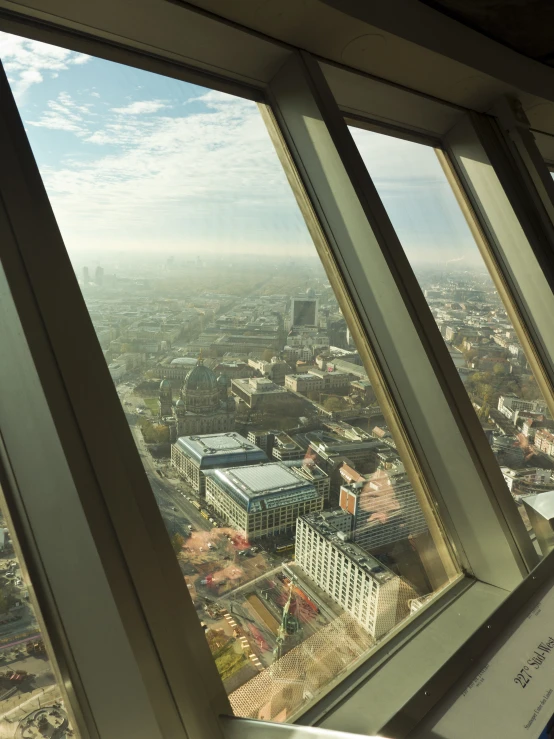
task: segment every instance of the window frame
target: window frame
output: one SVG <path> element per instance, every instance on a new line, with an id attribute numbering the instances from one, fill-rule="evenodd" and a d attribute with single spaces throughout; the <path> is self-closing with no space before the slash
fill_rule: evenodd
<path id="1" fill-rule="evenodd" d="M 120 507 L 116 508 L 108 493 L 113 487 L 106 475 L 106 467 L 100 474 L 97 452 L 91 453 L 95 446 L 94 440 L 87 436 L 85 427 L 88 414 L 85 401 L 90 399 L 79 385 L 81 378 L 75 377 L 78 371 L 67 351 L 61 344 L 61 326 L 56 329 L 55 322 L 58 311 L 41 282 L 55 272 L 53 263 L 41 275 L 29 242 L 29 233 L 35 232 L 43 240 L 44 236 L 39 227 L 24 229 L 22 222 L 23 212 L 18 212 L 19 226 L 25 233 L 17 232 L 12 215 L 18 208 L 17 200 L 21 193 L 8 197 L 9 220 L 17 242 L 11 245 L 14 262 L 23 257 L 25 264 L 11 268 L 9 283 L 20 317 L 23 318 L 21 335 L 14 338 L 15 343 L 27 340 L 33 348 L 41 341 L 47 348 L 43 356 L 33 355 L 36 374 L 33 380 L 46 394 L 49 402 L 42 412 L 49 421 L 52 432 L 60 444 L 63 463 L 70 461 L 70 474 L 77 479 L 76 460 L 80 460 L 80 482 L 86 481 L 97 509 L 93 515 L 88 502 L 87 517 L 92 531 L 97 530 L 93 538 L 95 546 L 100 543 L 98 524 L 100 519 L 110 521 L 110 546 L 105 545 L 103 554 L 115 559 L 116 565 L 110 568 L 104 559 L 108 580 L 119 585 L 125 582 L 126 596 L 119 598 L 121 611 L 119 615 L 135 648 L 144 639 L 144 645 L 150 641 L 148 661 L 138 657 L 135 651 L 136 665 L 144 670 L 155 665 L 156 674 L 163 684 L 161 688 L 152 680 L 149 685 L 152 695 L 159 690 L 156 713 L 164 705 L 164 711 L 170 710 L 175 728 L 181 720 L 185 726 L 182 732 L 198 737 L 207 727 L 218 736 L 220 728 L 217 722 L 192 719 L 187 713 L 199 714 L 198 705 L 189 695 L 190 683 L 176 664 L 175 655 L 178 651 L 167 635 L 162 633 L 172 621 L 161 617 L 156 602 L 158 590 L 152 578 L 143 579 L 138 571 L 128 572 L 124 571 L 137 549 L 124 533 L 123 512 Z M 316 228 L 321 230 L 317 238 L 326 240 L 333 251 L 327 254 L 327 260 L 334 255 L 340 265 L 343 254 L 336 244 L 325 211 L 317 194 L 317 187 L 306 166 L 306 141 L 302 142 L 297 132 L 291 133 L 289 113 L 284 114 L 283 109 L 289 95 L 299 94 L 303 102 L 316 107 L 323 122 L 324 147 L 328 155 L 336 146 L 339 165 L 346 171 L 340 175 L 354 183 L 357 195 L 366 201 L 366 220 L 371 216 L 372 224 L 380 233 L 380 243 L 389 260 L 389 267 L 403 262 L 395 235 L 378 199 L 371 191 L 371 181 L 363 173 L 345 133 L 346 127 L 342 112 L 334 99 L 317 62 L 314 57 L 287 51 L 288 62 L 271 81 L 265 90 L 263 85 L 247 85 L 230 77 L 211 74 L 207 70 L 181 64 L 173 59 L 167 59 L 135 49 L 122 47 L 120 43 L 76 35 L 74 30 L 53 29 L 47 25 L 34 23 L 31 28 L 25 20 L 12 16 L 8 21 L 3 10 L 2 28 L 11 32 L 80 50 L 119 62 L 241 95 L 261 103 L 268 102 L 278 120 L 280 133 L 288 146 L 289 166 L 301 173 L 291 176 L 295 183 L 297 197 L 306 204 L 306 190 L 309 195 L 309 207 L 318 215 Z M 427 376 L 447 399 L 450 421 L 460 434 L 464 451 L 471 464 L 480 468 L 478 478 L 484 477 L 487 482 L 481 480 L 482 500 L 498 533 L 496 541 L 502 543 L 503 553 L 494 567 L 490 568 L 484 557 L 477 552 L 477 543 L 472 533 L 459 526 L 459 522 L 469 511 L 469 504 L 456 510 L 445 491 L 438 493 L 438 483 L 433 487 L 449 531 L 469 572 L 481 577 L 486 583 L 473 582 L 471 577 L 466 578 L 459 592 L 454 588 L 453 602 L 473 594 L 487 592 L 487 596 L 474 611 L 475 618 L 466 618 L 467 629 L 473 630 L 533 566 L 534 562 L 516 522 L 506 522 L 503 507 L 508 499 L 495 488 L 494 478 L 496 473 L 487 468 L 486 455 L 468 442 L 468 432 L 473 428 L 464 399 L 459 397 L 455 376 L 445 361 L 445 354 L 431 345 L 430 339 L 425 344 L 428 366 L 426 370 Z M 137 453 L 124 438 L 126 432 L 117 416 L 118 399 L 112 387 L 110 392 L 111 377 L 96 353 L 93 364 L 94 372 L 108 398 L 104 411 L 115 424 L 117 438 L 121 441 L 125 460 L 115 460 L 123 483 L 127 475 L 131 474 L 134 484 L 123 485 L 123 498 L 132 508 L 143 531 L 147 533 L 144 522 L 152 523 L 152 496 Z M 185 614 L 191 630 L 189 637 L 178 640 L 183 651 L 178 653 L 190 655 L 199 672 L 211 687 L 211 709 L 215 719 L 217 714 L 225 711 L 225 701 L 216 684 L 220 678 L 214 679 L 215 668 L 206 664 L 207 649 L 201 655 L 191 643 L 201 630 L 195 615 L 182 598 L 177 598 L 172 605 L 173 613 Z M 26 151 L 22 169 L 17 175 L 21 185 L 32 184 L 26 195 L 29 203 L 41 202 L 41 218 L 48 223 L 48 232 L 56 243 L 58 258 L 65 251 L 48 205 L 46 195 L 32 170 L 30 151 Z M 421 323 L 418 314 L 422 311 L 424 328 L 423 335 L 433 337 L 436 328 L 426 314 L 427 308 L 413 283 L 413 277 L 404 265 L 397 276 L 400 298 L 409 308 L 411 328 Z M 345 683 L 339 688 L 340 698 L 335 690 L 331 703 L 335 706 L 341 705 L 342 710 L 329 712 L 331 702 L 327 701 L 326 715 L 319 710 L 318 719 L 313 712 L 311 721 L 334 723 L 342 715 L 349 702 L 344 696 L 358 695 L 363 701 L 363 692 L 353 693 L 354 687 L 359 691 L 361 684 L 366 689 L 371 657 L 361 665 L 349 690 Z M 399 635 L 396 648 L 398 656 L 409 653 L 403 649 L 410 644 L 424 644 L 425 635 L 430 636 L 429 627 L 442 621 L 431 607 L 421 611 L 410 623 L 418 635 L 416 641 L 406 630 L 404 642 Z M 412 424 L 413 419 L 401 399 L 400 384 L 393 382 L 395 375 L 387 366 L 386 381 L 395 389 L 393 393 L 402 422 L 409 428 L 409 439 L 416 442 L 418 424 Z M 147 536 L 153 554 L 166 564 L 173 558 L 170 548 L 161 541 L 167 538 L 158 525 L 154 533 Z M 73 289 L 71 300 L 79 315 L 79 328 L 86 334 L 85 339 L 77 337 L 86 347 L 94 333 L 83 319 L 84 303 Z M 359 324 L 362 314 L 360 307 L 361 291 L 355 288 L 356 280 L 347 284 L 351 315 Z M 28 494 L 18 479 L 23 473 L 20 460 L 14 465 L 16 449 L 12 440 L 12 450 L 7 444 L 7 452 L 14 471 L 14 477 L 24 499 Z M 19 144 L 28 149 L 21 124 L 14 120 L 11 111 L 12 125 L 19 129 L 16 133 Z M 163 582 L 170 588 L 177 582 L 174 568 L 169 567 L 173 575 L 164 574 Z M 396 664 L 389 653 L 376 652 L 376 657 L 389 665 Z M 60 433 L 65 425 L 73 431 L 76 441 L 69 442 L 67 436 Z M 361 320 L 360 335 L 371 333 L 371 323 Z M 446 602 L 438 598 L 437 607 L 445 613 L 449 612 Z M 300 91 L 294 89 L 294 75 L 299 73 Z M 49 573 L 38 574 L 38 579 L 47 584 Z M 420 460 L 425 457 L 419 445 L 415 444 L 416 452 Z M 430 465 L 424 469 L 427 480 L 433 477 Z M 381 346 L 373 333 L 373 348 Z M 63 398 L 63 410 L 53 400 Z M 8 145 L 1 136 L 0 148 Z M 69 275 L 66 262 L 63 266 L 65 276 Z M 465 111 L 456 110 L 457 115 L 466 116 Z M 445 639 L 449 636 L 444 629 L 441 637 Z M 29 176 L 30 171 L 32 175 L 26 184 L 24 175 Z M 179 631 L 171 627 L 171 636 Z M 317 703 L 323 710 L 325 701 Z M 485 576 L 485 569 L 489 570 L 490 577 Z M 499 554 L 488 547 L 495 557 Z M 404 287 L 406 282 L 410 283 L 409 290 Z M 6 415 L 0 422 L 3 428 Z M 458 527 L 450 522 L 458 520 Z M 31 381 L 22 377 L 22 382 Z M 117 533 L 111 531 L 112 524 Z M 129 493 L 134 486 L 134 494 Z M 57 629 L 54 623 L 50 628 Z M 134 614 L 135 607 L 139 614 Z M 65 650 L 72 646 L 67 644 Z"/>

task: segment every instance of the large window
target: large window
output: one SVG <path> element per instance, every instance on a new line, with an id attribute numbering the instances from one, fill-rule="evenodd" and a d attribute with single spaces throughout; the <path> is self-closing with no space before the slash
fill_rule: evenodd
<path id="1" fill-rule="evenodd" d="M 110 372 L 157 501 L 180 568 L 235 714 L 276 721 L 289 721 L 457 576 L 424 485 L 398 450 L 389 408 L 379 402 L 367 370 L 294 200 L 255 102 L 10 36 L 3 35 L 0 50 L 29 139 Z"/>
<path id="2" fill-rule="evenodd" d="M 521 344 L 456 200 L 436 152 L 432 147 L 357 128 L 350 128 L 356 143 L 401 242 L 485 433 L 531 537 L 535 539 L 524 502 L 525 498 L 552 489 L 554 482 L 554 422 L 541 393 Z"/>

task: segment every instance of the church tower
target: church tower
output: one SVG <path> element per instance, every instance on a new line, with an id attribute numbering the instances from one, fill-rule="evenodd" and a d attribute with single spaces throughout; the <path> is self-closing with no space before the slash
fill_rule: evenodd
<path id="1" fill-rule="evenodd" d="M 159 406 L 159 418 L 162 419 L 165 417 L 171 416 L 173 411 L 172 404 L 172 387 L 170 381 L 167 379 L 163 379 L 160 385 L 159 400 L 158 402 Z"/>

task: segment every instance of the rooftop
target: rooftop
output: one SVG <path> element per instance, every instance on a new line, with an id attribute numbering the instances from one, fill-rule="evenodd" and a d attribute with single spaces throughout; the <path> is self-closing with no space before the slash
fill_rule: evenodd
<path id="1" fill-rule="evenodd" d="M 251 395 L 259 394 L 263 393 L 264 395 L 271 393 L 279 394 L 288 393 L 287 389 L 275 384 L 270 380 L 266 378 L 249 378 L 247 379 L 233 379 L 232 384 L 235 385 L 245 392 Z"/>
<path id="2" fill-rule="evenodd" d="M 334 511 L 324 511 L 315 513 L 306 514 L 300 517 L 302 520 L 340 551 L 358 567 L 367 574 L 382 584 L 396 577 L 396 575 L 386 567 L 377 559 L 366 551 L 352 542 L 345 540 L 343 532 L 337 531 L 332 522 L 334 517 L 341 515 Z"/>
<path id="3" fill-rule="evenodd" d="M 219 466 L 242 461 L 244 463 L 264 462 L 268 460 L 266 453 L 261 449 L 236 432 L 226 432 L 228 433 L 187 436 L 179 437 L 175 443 L 177 448 L 199 463 L 201 468 Z"/>
<path id="4" fill-rule="evenodd" d="M 228 469 L 215 469 L 209 473 L 227 493 L 250 512 L 284 506 L 300 500 L 309 500 L 320 497 L 314 486 L 310 483 L 301 479 L 282 463 L 278 462 L 264 464 L 252 465 Z"/>

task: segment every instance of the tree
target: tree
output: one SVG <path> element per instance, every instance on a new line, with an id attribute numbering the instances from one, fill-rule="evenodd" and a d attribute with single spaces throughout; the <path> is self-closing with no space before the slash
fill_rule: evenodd
<path id="1" fill-rule="evenodd" d="M 162 424 L 154 424 L 145 418 L 140 418 L 139 423 L 145 443 L 150 444 L 168 443 L 170 439 L 168 427 Z"/>
<path id="2" fill-rule="evenodd" d="M 179 533 L 175 533 L 171 538 L 171 542 L 173 550 L 174 550 L 175 554 L 179 554 L 182 550 L 185 543 L 184 537 Z"/>
<path id="3" fill-rule="evenodd" d="M 505 366 L 501 363 L 495 363 L 493 367 L 493 371 L 494 375 L 498 376 L 499 375 L 503 375 L 505 372 Z"/>
<path id="4" fill-rule="evenodd" d="M 345 402 L 342 398 L 334 396 L 329 396 L 331 397 L 326 398 L 323 404 L 326 409 L 330 411 L 337 411 L 342 410 L 345 406 Z"/>
<path id="5" fill-rule="evenodd" d="M 273 357 L 275 354 L 274 350 L 270 349 L 265 349 L 262 355 L 262 359 L 267 362 L 270 362 Z"/>

